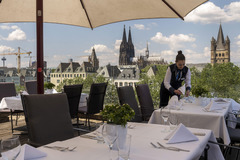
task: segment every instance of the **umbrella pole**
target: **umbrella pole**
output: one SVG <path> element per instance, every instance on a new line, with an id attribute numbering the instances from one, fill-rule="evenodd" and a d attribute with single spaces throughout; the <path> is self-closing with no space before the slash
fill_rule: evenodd
<path id="1" fill-rule="evenodd" d="M 36 0 L 36 28 L 37 50 L 37 88 L 38 94 L 43 94 L 44 92 L 44 85 L 43 68 L 44 68 L 43 61 L 43 0 Z"/>

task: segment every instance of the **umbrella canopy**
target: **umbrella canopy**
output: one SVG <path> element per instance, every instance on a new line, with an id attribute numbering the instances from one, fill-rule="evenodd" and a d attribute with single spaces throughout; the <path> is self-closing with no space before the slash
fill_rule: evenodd
<path id="1" fill-rule="evenodd" d="M 141 0 L 43 0 L 43 22 L 58 23 L 64 24 L 75 25 L 84 27 L 93 28 L 103 25 L 107 24 L 121 21 L 137 19 L 158 18 L 181 18 L 185 17 L 188 13 L 198 6 L 207 1 L 208 0 Z M 36 0 L 3 0 L 0 4 L 0 22 L 36 22 Z"/>
<path id="2" fill-rule="evenodd" d="M 42 72 L 43 68 L 43 29 L 42 24 L 43 22 L 50 23 L 55 23 L 73 25 L 84 27 L 93 28 L 106 24 L 128 20 L 140 19 L 159 18 L 179 18 L 183 19 L 188 13 L 203 3 L 208 0 L 0 0 L 0 22 L 6 23 L 19 22 L 37 22 L 37 57 L 38 81 L 39 93 L 43 93 L 43 78 L 39 78 L 39 76 L 43 76 Z"/>

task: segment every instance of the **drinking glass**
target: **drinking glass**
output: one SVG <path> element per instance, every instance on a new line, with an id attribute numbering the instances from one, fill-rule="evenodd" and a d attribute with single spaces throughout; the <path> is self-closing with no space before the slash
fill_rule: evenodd
<path id="1" fill-rule="evenodd" d="M 167 108 L 165 109 L 161 108 L 160 113 L 161 116 L 164 121 L 164 125 L 167 125 L 167 122 L 170 114 L 170 110 Z M 166 128 L 162 131 L 164 132 L 168 132 L 167 128 L 165 127 Z"/>
<path id="2" fill-rule="evenodd" d="M 169 118 L 170 130 L 174 130 L 176 128 L 178 124 L 178 120 L 176 115 L 174 114 L 170 114 Z"/>
<path id="3" fill-rule="evenodd" d="M 117 140 L 118 135 L 117 131 L 117 127 L 116 125 L 104 124 L 103 123 L 102 130 L 102 135 L 105 142 L 108 146 L 109 148 L 110 156 L 110 160 L 112 160 L 112 150 L 114 142 Z"/>
<path id="4" fill-rule="evenodd" d="M 121 140 L 117 140 L 118 151 L 118 155 L 119 159 L 124 160 L 129 160 L 130 151 L 131 145 L 131 135 L 127 134 L 125 138 L 120 141 Z"/>
<path id="5" fill-rule="evenodd" d="M 7 139 L 3 139 L 1 142 L 0 151 L 2 152 L 0 152 L 2 156 L 3 160 L 15 160 L 19 153 L 20 153 L 21 148 L 20 139 L 19 141 L 19 136 L 14 135 L 13 137 Z"/>

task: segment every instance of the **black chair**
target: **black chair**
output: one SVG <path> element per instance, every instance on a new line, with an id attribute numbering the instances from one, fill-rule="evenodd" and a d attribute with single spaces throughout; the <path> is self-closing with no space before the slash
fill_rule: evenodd
<path id="1" fill-rule="evenodd" d="M 151 95 L 149 88 L 147 84 L 140 84 L 136 86 L 136 90 L 138 98 L 140 105 L 142 116 L 144 121 L 148 121 L 152 114 L 154 110 L 154 107 Z"/>
<path id="2" fill-rule="evenodd" d="M 29 143 L 35 147 L 43 145 L 57 141 L 62 141 L 74 137 L 74 133 L 72 125 L 71 118 L 69 111 L 67 96 L 64 92 L 60 94 L 48 94 L 22 95 L 22 102 L 24 110 L 26 125 L 27 123 L 27 127 L 29 139 Z"/>
<path id="3" fill-rule="evenodd" d="M 122 87 L 118 87 L 117 90 L 118 95 L 119 99 L 119 101 L 121 105 L 126 104 L 130 105 L 130 107 L 134 110 L 135 114 L 134 119 L 131 120 L 131 122 L 142 122 L 142 116 L 136 100 L 134 91 L 132 86 L 126 86 Z"/>
<path id="4" fill-rule="evenodd" d="M 95 114 L 100 113 L 101 110 L 103 110 L 104 99 L 106 91 L 107 85 L 109 83 L 93 83 L 91 86 L 90 92 L 89 96 L 87 100 L 87 106 L 81 107 L 79 108 L 79 112 L 80 114 L 84 114 L 86 117 L 86 123 L 88 123 L 89 129 L 90 130 L 91 130 L 90 121 L 90 116 L 93 116 Z"/>
<path id="5" fill-rule="evenodd" d="M 77 85 L 68 85 L 68 86 L 66 85 L 62 88 L 64 88 L 64 92 L 66 93 L 68 100 L 70 115 L 72 119 L 77 118 L 77 127 L 79 127 L 79 118 L 78 113 L 79 103 L 82 91 L 83 85 L 84 84 L 81 84 Z"/>
<path id="6" fill-rule="evenodd" d="M 26 90 L 28 94 L 38 94 L 37 89 L 37 81 L 35 80 L 31 80 L 33 81 L 27 81 L 24 83 L 25 87 Z"/>
<path id="7" fill-rule="evenodd" d="M 10 83 L 6 82 L 4 82 L 2 83 L 1 81 L 0 86 L 0 103 L 1 101 L 4 97 L 10 97 L 15 96 L 17 95 L 16 91 L 15 84 L 11 82 Z M 13 117 L 12 119 L 13 114 L 17 114 L 16 119 L 16 124 L 17 126 L 18 114 L 19 113 L 23 112 L 24 111 L 16 110 L 9 109 L 5 110 L 1 110 L 2 113 L 10 113 L 11 125 L 12 134 L 14 132 L 13 123 Z"/>

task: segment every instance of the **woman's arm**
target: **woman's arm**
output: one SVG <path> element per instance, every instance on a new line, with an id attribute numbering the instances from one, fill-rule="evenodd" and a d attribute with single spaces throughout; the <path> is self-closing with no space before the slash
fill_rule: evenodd
<path id="1" fill-rule="evenodd" d="M 170 67 L 169 66 L 166 72 L 166 74 L 164 80 L 164 85 L 166 89 L 167 89 L 173 94 L 175 89 L 170 85 L 171 77 L 172 75 Z"/>

